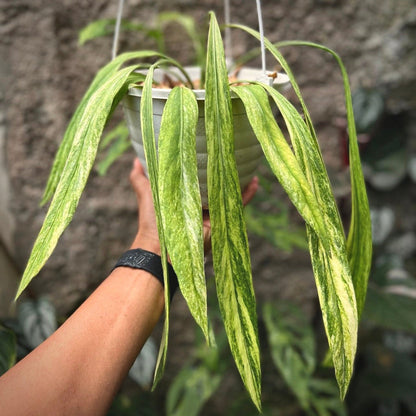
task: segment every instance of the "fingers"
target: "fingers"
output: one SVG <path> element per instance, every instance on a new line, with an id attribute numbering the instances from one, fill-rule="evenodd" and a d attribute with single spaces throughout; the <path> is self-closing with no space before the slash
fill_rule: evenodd
<path id="1" fill-rule="evenodd" d="M 136 158 L 133 163 L 133 167 L 130 174 L 130 180 L 137 197 L 139 208 L 141 214 L 139 217 L 139 227 L 144 232 L 150 235 L 153 234 L 157 236 L 157 231 L 152 196 L 150 185 L 149 181 L 145 174 L 145 171 L 138 158 Z M 247 205 L 252 200 L 258 189 L 259 185 L 259 181 L 257 177 L 254 177 L 244 190 L 242 194 L 243 205 Z M 209 251 L 210 247 L 211 226 L 208 210 L 203 210 L 204 243 L 205 252 Z"/>
<path id="2" fill-rule="evenodd" d="M 145 174 L 145 171 L 138 158 L 135 158 L 132 170 L 130 174 L 130 180 L 134 190 L 138 198 L 140 199 L 146 195 L 151 195 L 150 185 L 149 181 Z M 257 177 L 254 177 L 244 190 L 242 194 L 243 205 L 247 205 L 252 199 L 256 193 L 259 185 L 259 181 Z"/>

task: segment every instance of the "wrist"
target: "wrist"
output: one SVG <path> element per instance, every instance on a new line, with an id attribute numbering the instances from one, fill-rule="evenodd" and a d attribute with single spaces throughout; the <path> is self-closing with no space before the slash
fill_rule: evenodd
<path id="1" fill-rule="evenodd" d="M 158 238 L 151 237 L 144 235 L 139 232 L 136 236 L 133 242 L 130 247 L 130 249 L 135 249 L 140 248 L 148 251 L 158 255 L 159 255 L 160 257 L 161 253 L 160 243 Z"/>
<path id="2" fill-rule="evenodd" d="M 160 255 L 151 252 L 142 248 L 135 248 L 127 251 L 121 255 L 113 269 L 113 270 L 119 267 L 126 267 L 134 269 L 141 269 L 147 271 L 157 278 L 164 288 L 165 282 L 164 269 Z M 178 282 L 177 277 L 172 266 L 168 262 L 167 268 L 170 296 L 172 298 L 175 291 L 178 286 Z"/>

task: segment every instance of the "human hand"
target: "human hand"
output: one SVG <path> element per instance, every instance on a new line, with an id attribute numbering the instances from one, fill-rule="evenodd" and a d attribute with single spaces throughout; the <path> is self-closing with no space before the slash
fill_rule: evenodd
<path id="1" fill-rule="evenodd" d="M 145 174 L 145 171 L 138 158 L 135 158 L 132 169 L 130 173 L 130 181 L 137 198 L 138 210 L 138 231 L 131 248 L 141 248 L 159 255 L 161 254 L 160 244 L 157 230 L 156 219 L 150 183 Z"/>
<path id="2" fill-rule="evenodd" d="M 130 174 L 130 181 L 136 194 L 139 212 L 138 225 L 138 232 L 131 248 L 142 248 L 160 255 L 160 246 L 156 224 L 156 220 L 150 184 L 143 167 L 137 158 L 133 162 L 133 167 Z M 203 225 L 204 247 L 205 252 L 209 251 L 211 242 L 211 225 L 208 210 L 203 210 Z M 243 206 L 247 205 L 254 196 L 258 188 L 258 178 L 254 177 L 244 190 L 242 194 Z"/>

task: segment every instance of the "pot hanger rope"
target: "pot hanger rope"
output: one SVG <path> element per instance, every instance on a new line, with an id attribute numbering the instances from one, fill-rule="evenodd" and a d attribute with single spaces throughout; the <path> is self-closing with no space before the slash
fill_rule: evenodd
<path id="1" fill-rule="evenodd" d="M 112 60 L 113 58 L 114 60 L 117 55 L 118 44 L 120 29 L 121 23 L 121 19 L 124 6 L 124 0 L 119 0 L 116 22 L 113 40 L 112 51 Z"/>
<path id="2" fill-rule="evenodd" d="M 224 17 L 226 26 L 225 27 L 224 44 L 225 42 L 225 55 L 227 60 L 227 64 L 229 63 L 231 66 L 233 62 L 232 49 L 231 28 L 229 27 L 230 21 L 230 7 L 229 0 L 224 0 Z"/>
<path id="3" fill-rule="evenodd" d="M 260 0 L 256 0 L 257 7 L 257 11 L 259 26 L 260 37 L 261 49 L 261 53 L 262 69 L 263 75 L 266 75 L 266 58 L 264 40 L 264 32 L 262 14 L 261 6 L 261 2 Z"/>
<path id="4" fill-rule="evenodd" d="M 258 18 L 258 22 L 260 37 L 260 41 L 262 69 L 262 82 L 267 77 L 266 68 L 266 57 L 264 39 L 264 33 L 262 13 L 261 4 L 261 0 L 256 0 L 257 14 Z M 224 40 L 225 38 L 225 52 L 226 56 L 232 65 L 233 60 L 232 55 L 232 45 L 231 32 L 229 27 L 230 23 L 230 0 L 224 0 L 224 10 L 225 22 L 226 26 Z"/>
<path id="5" fill-rule="evenodd" d="M 261 81 L 265 80 L 269 82 L 266 71 L 266 58 L 264 40 L 264 32 L 262 15 L 261 4 L 261 0 L 256 0 L 258 20 L 260 37 L 261 51 L 262 73 Z M 224 0 L 224 11 L 226 27 L 225 30 L 225 51 L 226 55 L 232 64 L 232 47 L 231 32 L 228 26 L 230 23 L 230 0 Z M 112 60 L 117 56 L 117 53 L 122 14 L 124 6 L 124 0 L 119 0 L 116 22 L 113 40 L 112 53 Z"/>

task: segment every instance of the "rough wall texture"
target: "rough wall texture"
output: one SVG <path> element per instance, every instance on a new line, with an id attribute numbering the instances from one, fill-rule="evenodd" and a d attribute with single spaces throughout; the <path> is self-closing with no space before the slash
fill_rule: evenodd
<path id="1" fill-rule="evenodd" d="M 70 116 L 97 69 L 110 58 L 111 39 L 99 39 L 80 48 L 77 44 L 77 32 L 86 24 L 98 18 L 116 16 L 116 0 L 0 0 L 0 242 L 18 269 L 23 269 L 45 213 L 38 205 L 54 155 Z M 392 111 L 416 111 L 415 93 L 416 65 L 416 8 L 414 0 L 282 0 L 278 2 L 264 0 L 263 12 L 266 33 L 271 40 L 302 39 L 320 42 L 336 50 L 344 59 L 354 87 L 362 83 L 367 86 L 378 86 L 389 95 L 388 105 Z M 128 183 L 128 174 L 133 154 L 129 153 L 116 164 L 105 179 L 93 173 L 72 224 L 63 236 L 53 256 L 31 286 L 33 293 L 51 295 L 60 313 L 66 315 L 104 278 L 116 258 L 128 245 L 135 232 L 135 201 Z M 298 76 L 314 119 L 319 127 L 324 153 L 336 169 L 339 155 L 334 120 L 343 114 L 343 93 L 337 68 L 329 56 L 316 51 L 288 49 L 286 54 Z M 277 296 L 313 300 L 315 295 L 308 257 L 296 252 L 297 258 L 279 253 L 257 240 L 253 240 L 253 258 L 256 287 L 262 300 Z M 202 19 L 208 10 L 215 9 L 221 17 L 221 0 L 190 1 L 186 0 L 129 0 L 124 15 L 148 21 L 160 10 L 175 10 L 192 13 Z M 257 27 L 252 1 L 234 0 L 232 4 L 233 21 Z M 181 333 L 181 340 L 174 335 L 173 345 L 191 343 L 193 338 L 185 333 L 189 321 L 178 317 L 173 324 L 173 334 Z M 255 43 L 244 35 L 233 32 L 234 55 L 253 47 Z M 183 36 L 179 31 L 168 39 L 173 54 L 184 55 Z M 178 314 L 186 315 L 186 310 L 180 298 L 175 306 Z M 135 42 L 122 38 L 122 49 L 130 49 Z"/>

